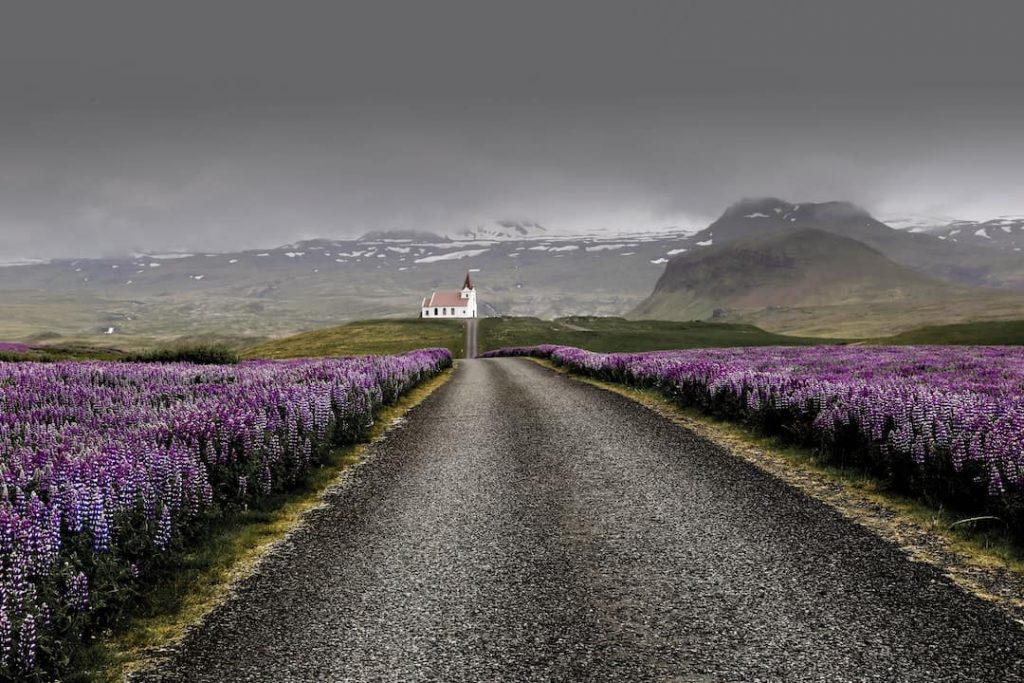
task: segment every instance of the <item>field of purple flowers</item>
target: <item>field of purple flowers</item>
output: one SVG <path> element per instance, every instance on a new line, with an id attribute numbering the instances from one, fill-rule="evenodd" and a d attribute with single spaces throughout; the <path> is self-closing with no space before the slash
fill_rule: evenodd
<path id="1" fill-rule="evenodd" d="M 815 448 L 830 462 L 863 468 L 898 489 L 965 512 L 999 515 L 1019 539 L 1024 536 L 1024 347 L 864 347 L 842 346 L 738 348 L 622 354 L 598 354 L 571 347 L 542 346 L 498 350 L 485 356 L 531 355 L 545 357 L 576 372 L 598 378 L 661 391 L 680 404 L 743 423 L 796 444 Z"/>
<path id="2" fill-rule="evenodd" d="M 24 353 L 30 351 L 31 347 L 23 343 L 15 342 L 4 342 L 0 341 L 0 352 L 17 353 Z"/>
<path id="3" fill-rule="evenodd" d="M 250 362 L 229 366 L 81 362 L 0 364 L 0 679 L 42 678 L 64 667 L 77 645 L 150 575 L 172 567 L 174 552 L 202 532 L 205 523 L 229 508 L 249 504 L 299 481 L 330 447 L 364 438 L 379 408 L 452 364 L 448 350 L 430 349 L 400 355 L 316 360 Z"/>

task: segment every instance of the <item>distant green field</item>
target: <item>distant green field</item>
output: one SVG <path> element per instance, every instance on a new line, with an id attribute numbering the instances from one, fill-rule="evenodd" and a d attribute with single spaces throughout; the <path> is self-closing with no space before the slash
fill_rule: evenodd
<path id="1" fill-rule="evenodd" d="M 450 350 L 455 358 L 460 358 L 464 355 L 465 327 L 462 321 L 421 320 L 417 319 L 371 320 L 354 322 L 339 326 L 317 330 L 269 341 L 244 349 L 242 355 L 247 358 L 284 358 L 398 353 L 419 348 L 434 347 L 444 347 Z"/>
<path id="2" fill-rule="evenodd" d="M 560 344 L 604 352 L 740 346 L 797 345 L 845 343 L 841 340 L 780 335 L 749 325 L 692 322 L 632 321 L 619 317 L 574 316 L 545 321 L 536 317 L 483 317 L 479 323 L 479 352 L 510 346 L 530 346 L 538 344 Z M 443 346 L 459 359 L 465 354 L 465 328 L 461 321 L 423 321 L 417 318 L 357 322 L 249 345 L 242 350 L 242 356 L 248 358 L 293 358 L 306 356 L 353 355 L 368 353 L 397 353 L 430 346 Z M 1013 321 L 925 327 L 884 338 L 845 341 L 873 344 L 976 344 L 1009 345 L 1024 344 L 1024 321 Z M 61 343 L 52 343 L 27 354 L 0 354 L 0 360 L 53 360 L 95 358 L 113 360 L 134 357 L 131 351 L 87 344 Z M 206 336 L 187 339 L 191 341 L 217 342 L 235 349 L 245 344 L 245 337 Z M 147 349 L 164 347 L 152 344 L 138 346 Z"/>
<path id="3" fill-rule="evenodd" d="M 482 318 L 479 323 L 479 352 L 505 347 L 550 344 L 569 345 L 599 352 L 641 351 L 738 346 L 833 344 L 842 340 L 780 335 L 751 325 L 698 322 L 676 322 L 581 316 L 546 320 L 524 317 Z M 464 324 L 460 321 L 404 319 L 362 321 L 303 333 L 245 347 L 240 354 L 245 358 L 283 358 L 392 353 L 427 347 L 446 347 L 459 359 L 464 356 Z M 1024 344 L 1024 321 L 1008 321 L 923 327 L 893 336 L 861 341 L 873 344 L 948 344 L 1011 345 Z M 95 358 L 109 360 L 129 358 L 133 355 L 122 350 L 88 345 L 65 344 L 52 346 L 18 357 L 24 360 L 50 360 Z M 237 349 L 245 339 L 210 335 L 188 339 L 224 343 Z"/>
<path id="4" fill-rule="evenodd" d="M 1024 345 L 1024 320 L 1019 321 L 998 321 L 932 326 L 918 328 L 890 337 L 872 340 L 871 343 L 908 345 L 917 344 L 948 345 Z"/>
<path id="5" fill-rule="evenodd" d="M 26 352 L 17 353 L 11 352 L 0 352 L 0 361 L 21 362 L 32 361 L 49 362 L 71 360 L 119 360 L 124 358 L 124 353 L 119 349 L 88 345 L 69 344 L 57 346 L 40 346 Z"/>
<path id="6" fill-rule="evenodd" d="M 506 347 L 545 344 L 569 345 L 597 352 L 645 351 L 675 349 L 736 346 L 803 345 L 838 342 L 834 339 L 787 336 L 768 332 L 752 325 L 712 323 L 695 321 L 679 322 L 644 320 L 630 320 L 614 317 L 584 317 L 580 316 L 545 320 L 521 317 L 498 317 L 481 319 L 479 329 L 480 352 Z"/>
<path id="7" fill-rule="evenodd" d="M 564 344 L 604 352 L 731 346 L 802 345 L 835 341 L 773 334 L 749 325 L 694 322 L 628 321 L 622 318 L 600 317 L 569 317 L 551 321 L 522 317 L 482 318 L 479 323 L 479 352 L 505 347 L 542 344 Z M 424 347 L 439 346 L 449 348 L 457 359 L 464 355 L 464 324 L 460 321 L 407 319 L 361 321 L 269 341 L 244 349 L 242 355 L 248 358 L 285 358 L 311 356 L 395 353 Z"/>

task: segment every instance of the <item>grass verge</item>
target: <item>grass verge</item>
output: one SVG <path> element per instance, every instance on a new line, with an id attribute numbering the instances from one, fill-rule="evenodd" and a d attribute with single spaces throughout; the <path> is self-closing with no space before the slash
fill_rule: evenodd
<path id="1" fill-rule="evenodd" d="M 576 316 L 549 320 L 527 317 L 498 317 L 482 318 L 479 325 L 479 352 L 509 347 L 545 344 L 567 345 L 602 353 L 627 352 L 732 346 L 804 345 L 820 343 L 838 343 L 842 340 L 796 337 L 772 333 L 751 325 L 695 321 L 685 322 L 650 320 L 628 320 L 623 318 L 596 316 Z"/>
<path id="2" fill-rule="evenodd" d="M 321 504 L 322 496 L 343 471 L 359 461 L 368 446 L 379 439 L 400 417 L 424 400 L 452 376 L 450 369 L 405 394 L 397 403 L 381 410 L 366 442 L 333 450 L 323 466 L 312 471 L 301 487 L 269 497 L 257 508 L 231 513 L 218 522 L 201 545 L 186 554 L 180 569 L 159 582 L 150 593 L 147 601 L 136 606 L 131 615 L 114 630 L 107 633 L 84 653 L 77 680 L 94 683 L 121 681 L 131 672 L 144 667 L 183 637 L 187 630 L 230 596 L 233 586 L 254 571 L 267 551 L 300 523 L 306 513 Z"/>
<path id="3" fill-rule="evenodd" d="M 284 338 L 272 340 L 243 350 L 242 355 L 246 358 L 265 358 L 278 359 L 304 357 L 343 356 L 370 354 L 393 354 L 429 347 L 444 347 L 449 349 L 454 358 L 462 358 L 464 354 L 465 325 L 460 320 L 381 319 L 352 322 L 344 325 L 306 332 Z"/>
<path id="4" fill-rule="evenodd" d="M 534 362 L 579 381 L 616 393 L 635 401 L 675 423 L 723 447 L 762 470 L 835 509 L 848 518 L 895 544 L 912 560 L 932 564 L 964 589 L 1003 608 L 1017 621 L 1024 623 L 1024 551 L 1003 528 L 961 523 L 964 519 L 954 511 L 931 506 L 920 500 L 891 492 L 875 479 L 857 469 L 836 467 L 825 462 L 812 450 L 790 446 L 773 437 L 764 437 L 741 425 L 711 417 L 695 409 L 681 407 L 656 390 L 635 388 L 578 375 L 545 359 L 529 358 Z"/>

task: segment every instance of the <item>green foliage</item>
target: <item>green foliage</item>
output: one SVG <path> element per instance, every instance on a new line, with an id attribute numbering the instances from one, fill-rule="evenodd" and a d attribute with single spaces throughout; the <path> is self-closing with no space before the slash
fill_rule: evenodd
<path id="1" fill-rule="evenodd" d="M 577 316 L 550 320 L 528 317 L 505 317 L 481 318 L 479 322 L 479 352 L 505 347 L 544 344 L 569 345 L 600 352 L 635 351 L 732 346 L 794 345 L 821 343 L 826 340 L 775 334 L 751 325 L 698 322 L 682 322 L 639 320 L 635 321 L 617 317 Z M 464 356 L 465 328 L 462 321 L 409 319 L 359 321 L 336 327 L 317 330 L 263 343 L 244 350 L 242 356 L 248 358 L 281 358 L 394 353 L 430 346 L 447 347 L 456 358 Z"/>
<path id="2" fill-rule="evenodd" d="M 123 359 L 128 362 L 161 363 L 185 362 L 200 364 L 236 364 L 239 360 L 239 354 L 226 346 L 218 344 L 194 344 L 161 348 L 128 355 Z"/>
<path id="3" fill-rule="evenodd" d="M 602 353 L 741 346 L 802 345 L 837 341 L 803 337 L 795 337 L 771 333 L 752 325 L 715 323 L 697 321 L 681 322 L 649 320 L 631 320 L 615 317 L 577 316 L 548 321 L 525 317 L 501 317 L 481 319 L 479 326 L 479 340 L 480 352 L 502 348 L 545 344 L 566 345 Z"/>
<path id="4" fill-rule="evenodd" d="M 464 322 L 452 320 L 384 319 L 352 322 L 344 325 L 301 333 L 296 335 L 267 342 L 245 349 L 242 355 L 247 358 L 288 358 L 400 353 L 426 347 L 447 347 L 455 358 L 464 356 L 465 328 Z"/>
<path id="5" fill-rule="evenodd" d="M 915 345 L 932 344 L 941 345 L 1024 345 L 1024 319 L 1015 321 L 994 321 L 921 327 L 890 337 L 873 340 L 871 342 L 880 344 Z"/>
<path id="6" fill-rule="evenodd" d="M 26 352 L 0 352 L 0 362 L 54 362 L 72 360 L 117 360 L 123 357 L 122 352 L 114 349 L 97 348 L 84 346 L 80 347 L 55 347 L 38 347 Z"/>

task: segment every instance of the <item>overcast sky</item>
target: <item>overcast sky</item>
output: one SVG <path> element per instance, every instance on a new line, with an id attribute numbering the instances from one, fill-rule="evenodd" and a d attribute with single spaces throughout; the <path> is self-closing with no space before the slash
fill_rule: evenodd
<path id="1" fill-rule="evenodd" d="M 0 29 L 0 258 L 111 255 L 137 249 L 215 250 L 276 245 L 306 237 L 341 237 L 384 228 L 457 229 L 496 219 L 533 219 L 559 231 L 699 227 L 740 197 L 770 195 L 801 201 L 848 198 L 887 218 L 914 212 L 977 219 L 1024 212 L 1024 3 L 969 0 L 627 2 L 366 2 L 126 2 L 27 1 L 5 4 Z"/>

